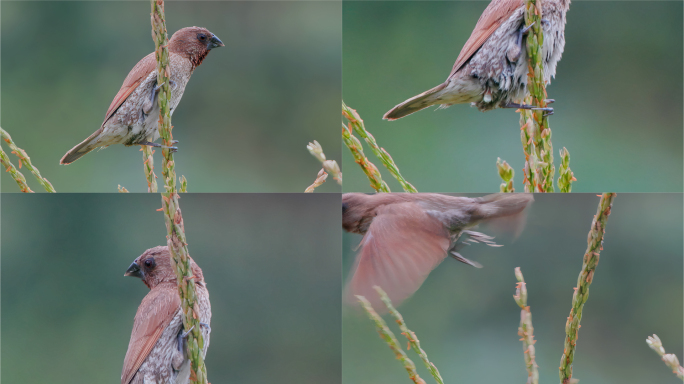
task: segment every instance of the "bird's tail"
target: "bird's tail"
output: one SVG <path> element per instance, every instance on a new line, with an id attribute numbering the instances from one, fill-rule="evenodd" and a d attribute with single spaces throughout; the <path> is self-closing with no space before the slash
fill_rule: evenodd
<path id="1" fill-rule="evenodd" d="M 71 163 L 77 160 L 86 154 L 98 147 L 103 146 L 97 140 L 103 128 L 101 128 L 95 132 L 82 142 L 74 147 L 66 153 L 60 161 L 60 164 L 66 165 Z"/>
<path id="2" fill-rule="evenodd" d="M 526 219 L 526 209 L 534 200 L 533 195 L 524 193 L 515 193 L 511 194 L 497 194 L 489 195 L 474 199 L 477 203 L 472 214 L 473 219 L 480 222 L 487 221 L 488 226 L 498 231 L 512 233 L 514 237 L 518 236 L 524 228 Z"/>
<path id="3" fill-rule="evenodd" d="M 386 113 L 383 117 L 383 119 L 391 121 L 401 118 L 435 104 L 442 104 L 435 96 L 435 95 L 446 87 L 447 83 L 442 83 L 442 84 L 411 98 L 396 106 Z"/>

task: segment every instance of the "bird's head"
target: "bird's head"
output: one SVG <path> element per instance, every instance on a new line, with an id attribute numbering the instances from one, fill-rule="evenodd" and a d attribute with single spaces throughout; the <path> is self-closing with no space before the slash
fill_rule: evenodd
<path id="1" fill-rule="evenodd" d="M 171 282 L 175 283 L 177 278 L 171 260 L 171 255 L 167 246 L 158 246 L 147 250 L 137 258 L 133 262 L 126 271 L 125 276 L 131 276 L 139 278 L 151 289 L 162 283 Z M 203 276 L 201 270 L 190 257 L 190 262 L 193 273 L 195 282 L 203 282 Z"/>
<path id="2" fill-rule="evenodd" d="M 373 210 L 376 206 L 370 202 L 372 196 L 361 193 L 345 193 L 342 197 L 342 208 L 343 212 L 342 216 L 342 225 L 344 230 L 349 232 L 362 234 L 366 232 L 374 215 Z"/>
<path id="3" fill-rule="evenodd" d="M 198 66 L 206 56 L 211 49 L 225 46 L 220 39 L 207 29 L 199 27 L 186 27 L 175 32 L 169 41 L 169 51 L 175 53 L 182 55 L 190 59 L 193 63 L 194 67 Z"/>

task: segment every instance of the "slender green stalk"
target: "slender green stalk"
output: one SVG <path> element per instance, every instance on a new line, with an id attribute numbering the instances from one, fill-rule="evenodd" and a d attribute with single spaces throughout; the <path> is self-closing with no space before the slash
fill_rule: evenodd
<path id="1" fill-rule="evenodd" d="M 514 173 L 514 169 L 505 161 L 503 161 L 499 158 L 497 158 L 497 162 L 496 164 L 498 172 L 503 182 L 500 186 L 500 192 L 507 193 L 511 193 L 516 191 L 513 184 Z"/>
<path id="2" fill-rule="evenodd" d="M 405 353 L 394 335 L 382 318 L 378 315 L 369 302 L 362 296 L 356 296 L 359 301 L 371 320 L 375 322 L 376 329 L 382 339 L 386 342 L 397 358 L 402 364 L 409 375 L 409 377 L 415 384 L 425 384 L 425 382 L 418 374 L 414 363 Z"/>
<path id="3" fill-rule="evenodd" d="M 538 367 L 535 360 L 535 349 L 534 345 L 536 341 L 533 334 L 534 329 L 532 325 L 532 317 L 530 308 L 527 304 L 527 294 L 526 285 L 523 276 L 519 267 L 515 267 L 515 275 L 518 282 L 516 285 L 516 293 L 514 297 L 515 302 L 521 307 L 521 315 L 520 326 L 518 330 L 518 334 L 523 342 L 524 358 L 528 375 L 527 384 L 538 384 L 539 378 Z"/>
<path id="4" fill-rule="evenodd" d="M 332 175 L 334 180 L 336 180 L 339 185 L 342 185 L 342 173 L 340 169 L 338 164 L 333 160 L 327 160 L 321 145 L 314 139 L 313 143 L 308 143 L 307 148 L 311 154 L 321 162 L 325 171 L 331 175 Z"/>
<path id="5" fill-rule="evenodd" d="M 48 180 L 42 177 L 38 169 L 33 166 L 29 157 L 24 150 L 16 146 L 11 137 L 4 129 L 0 128 L 0 134 L 2 138 L 9 146 L 11 150 L 11 153 L 15 154 L 19 159 L 19 168 L 21 168 L 22 164 L 31 172 L 47 192 L 54 193 L 56 192 L 54 188 Z M 32 192 L 28 187 L 29 186 L 23 187 L 8 166 L 9 162 L 9 158 L 5 155 L 5 159 L 1 162 L 16 180 L 23 192 Z M 20 179 L 23 179 L 23 185 L 27 185 L 23 174 Z M 22 175 L 15 169 L 14 169 L 18 175 Z"/>
<path id="6" fill-rule="evenodd" d="M 544 79 L 542 46 L 544 38 L 542 24 L 541 0 L 525 0 L 526 9 L 524 14 L 526 26 L 532 26 L 527 36 L 527 51 L 529 63 L 528 86 L 530 93 L 530 98 L 525 102 L 535 106 L 544 108 L 548 106 Z M 520 115 L 525 117 L 525 123 L 532 122 L 530 138 L 532 139 L 536 156 L 540 166 L 536 169 L 538 180 L 536 192 L 554 192 L 553 182 L 555 170 L 553 159 L 553 150 L 551 142 L 551 131 L 549 127 L 548 120 L 543 111 L 536 110 L 534 111 L 525 111 Z"/>
<path id="7" fill-rule="evenodd" d="M 559 371 L 560 379 L 562 384 L 567 384 L 571 382 L 572 376 L 572 367 L 580 323 L 582 316 L 583 307 L 589 296 L 589 288 L 593 280 L 596 267 L 598 263 L 607 221 L 610 214 L 615 193 L 603 193 L 598 206 L 597 213 L 594 217 L 588 237 L 588 246 L 583 259 L 583 266 L 578 278 L 578 282 L 572 300 L 572 307 L 565 327 L 566 335 L 564 346 L 564 351 L 561 360 Z"/>
<path id="8" fill-rule="evenodd" d="M 376 192 L 391 192 L 388 185 L 382 179 L 380 172 L 374 164 L 370 162 L 363 152 L 362 146 L 359 140 L 351 133 L 351 129 L 343 124 L 342 125 L 342 135 L 343 141 L 347 147 L 351 151 L 356 163 L 360 166 L 368 178 L 371 186 Z"/>
<path id="9" fill-rule="evenodd" d="M 202 354 L 204 343 L 200 329 L 199 320 L 192 315 L 196 312 L 194 306 L 196 297 L 194 283 L 192 283 L 193 275 L 189 264 L 187 242 L 185 237 L 182 214 L 179 205 L 179 196 L 176 189 L 176 177 L 173 156 L 171 149 L 163 148 L 162 153 L 163 157 L 162 172 L 165 184 L 165 190 L 162 194 L 162 209 L 168 234 L 167 241 L 176 273 L 183 316 L 184 329 L 191 330 L 187 338 L 188 349 L 187 353 L 191 362 L 191 383 L 207 384 L 207 375 Z M 167 34 L 164 15 L 164 0 L 151 0 L 152 13 L 151 18 L 153 39 L 155 43 L 155 55 L 157 62 L 157 84 L 162 84 L 159 96 L 160 115 L 158 128 L 165 147 L 172 146 L 171 121 L 169 105 L 170 94 L 168 65 L 169 59 Z"/>
<path id="10" fill-rule="evenodd" d="M 667 354 L 664 349 L 661 341 L 655 333 L 653 336 L 649 336 L 646 341 L 650 348 L 654 350 L 661 358 L 666 365 L 673 370 L 673 373 L 677 375 L 680 380 L 684 380 L 684 368 L 680 364 L 678 359 L 675 354 Z"/>
<path id="11" fill-rule="evenodd" d="M 147 180 L 148 188 L 148 192 L 153 193 L 157 193 L 157 184 L 156 179 L 157 177 L 154 173 L 154 162 L 153 155 L 155 151 L 149 146 L 145 145 L 140 147 L 143 154 L 143 158 L 144 172 Z"/>
<path id="12" fill-rule="evenodd" d="M 438 370 L 434 364 L 430 362 L 426 353 L 420 346 L 420 342 L 414 332 L 407 327 L 401 314 L 394 308 L 388 295 L 378 286 L 374 286 L 375 291 L 376 290 L 387 307 L 390 313 L 395 319 L 404 336 L 408 339 L 409 343 L 413 349 L 421 358 L 424 364 L 438 384 L 445 384 Z"/>
<path id="13" fill-rule="evenodd" d="M 183 174 L 179 179 L 180 186 L 179 189 L 179 193 L 187 193 L 187 180 Z"/>
<path id="14" fill-rule="evenodd" d="M 534 135 L 534 124 L 530 115 L 527 110 L 520 110 L 521 140 L 525 157 L 524 174 L 523 183 L 525 192 L 528 193 L 536 192 L 539 184 L 538 167 L 538 161 L 536 153 L 534 149 L 534 142 L 532 138 Z M 529 101 L 529 99 L 525 99 L 525 103 Z"/>
<path id="15" fill-rule="evenodd" d="M 365 128 L 363 121 L 355 110 L 350 108 L 343 102 L 342 105 L 342 114 L 349 122 L 349 127 L 354 129 L 357 134 L 364 138 L 374 153 L 381 161 L 394 177 L 398 180 L 405 192 L 410 192 L 414 193 L 418 192 L 413 185 L 408 182 L 401 174 L 398 168 L 389 154 L 385 149 L 379 147 L 375 139 Z"/>
<path id="16" fill-rule="evenodd" d="M 304 192 L 306 193 L 310 193 L 314 192 L 315 188 L 319 187 L 321 185 L 326 181 L 328 174 L 326 173 L 324 168 L 322 168 L 319 172 L 316 179 L 313 184 L 308 187 Z"/>
<path id="17" fill-rule="evenodd" d="M 572 182 L 576 180 L 573 173 L 569 167 L 570 157 L 569 153 L 565 147 L 560 151 L 561 163 L 559 171 L 558 186 L 561 192 L 570 193 L 572 186 Z"/>
<path id="18" fill-rule="evenodd" d="M 24 175 L 19 171 L 16 168 L 11 162 L 9 158 L 2 148 L 0 146 L 0 163 L 6 168 L 6 172 L 10 173 L 11 176 L 19 186 L 21 192 L 28 193 L 34 193 L 27 184 Z"/>

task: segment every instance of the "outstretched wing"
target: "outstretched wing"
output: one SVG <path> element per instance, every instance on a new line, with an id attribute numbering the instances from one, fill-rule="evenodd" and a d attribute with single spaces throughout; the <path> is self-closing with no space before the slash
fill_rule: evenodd
<path id="1" fill-rule="evenodd" d="M 427 214 L 416 203 L 408 202 L 399 204 L 394 204 L 378 208 L 378 214 L 373 220 L 361 243 L 355 266 L 347 286 L 347 301 L 356 301 L 355 295 L 362 295 L 373 304 L 376 309 L 384 308 L 377 293 L 372 287 L 376 285 L 381 287 L 396 305 L 413 294 L 422 284 L 430 272 L 446 257 L 450 242 L 449 233 L 442 223 Z"/>
<path id="2" fill-rule="evenodd" d="M 124 361 L 121 380 L 122 384 L 129 384 L 142 364 L 145 360 L 165 329 L 171 321 L 180 308 L 181 303 L 177 288 L 171 284 L 167 286 L 157 286 L 147 294 L 141 303 L 136 314 L 133 329 Z"/>
<path id="3" fill-rule="evenodd" d="M 492 0 L 479 19 L 470 37 L 465 44 L 458 57 L 448 78 L 450 78 L 481 48 L 484 43 L 492 34 L 496 30 L 509 18 L 513 11 L 523 5 L 524 0 Z"/>

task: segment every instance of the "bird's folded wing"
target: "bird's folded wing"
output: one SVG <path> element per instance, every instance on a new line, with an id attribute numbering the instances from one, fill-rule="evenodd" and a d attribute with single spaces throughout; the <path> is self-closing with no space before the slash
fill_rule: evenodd
<path id="1" fill-rule="evenodd" d="M 170 283 L 166 286 L 157 286 L 146 295 L 138 309 L 135 318 L 134 325 L 124 363 L 122 374 L 122 384 L 129 384 L 137 371 L 145 360 L 165 329 L 171 321 L 180 308 L 181 303 L 177 288 Z"/>
<path id="2" fill-rule="evenodd" d="M 514 10 L 523 5 L 523 0 L 492 0 L 478 21 L 471 35 L 462 49 L 457 59 L 449 76 L 450 79 L 481 47 L 484 43 L 511 15 Z"/>
<path id="3" fill-rule="evenodd" d="M 131 94 L 150 73 L 156 69 L 156 58 L 155 58 L 154 52 L 149 54 L 139 61 L 126 77 L 122 86 L 113 100 L 106 114 L 102 126 L 115 114 L 118 109 L 128 98 Z"/>
<path id="4" fill-rule="evenodd" d="M 362 295 L 373 304 L 376 310 L 383 311 L 384 306 L 373 286 L 380 286 L 396 305 L 413 294 L 421 285 L 432 270 L 446 257 L 450 242 L 449 234 L 445 227 L 436 219 L 426 214 L 417 204 L 409 202 L 380 207 L 361 243 L 355 266 L 347 286 L 346 299 L 351 302 L 356 300 L 355 295 Z"/>

